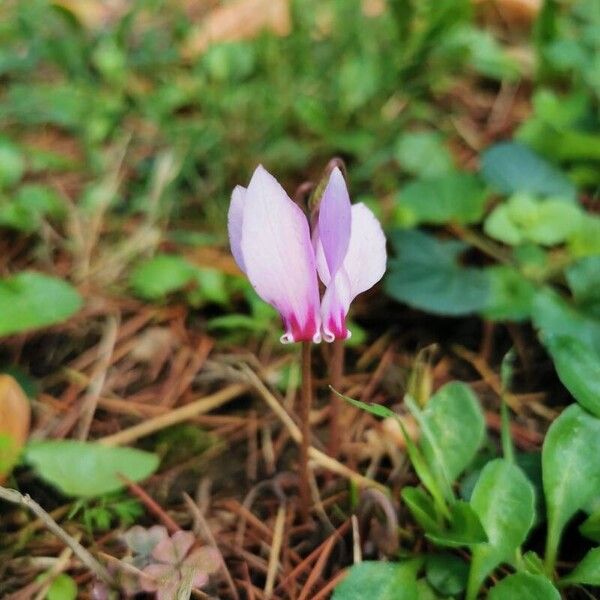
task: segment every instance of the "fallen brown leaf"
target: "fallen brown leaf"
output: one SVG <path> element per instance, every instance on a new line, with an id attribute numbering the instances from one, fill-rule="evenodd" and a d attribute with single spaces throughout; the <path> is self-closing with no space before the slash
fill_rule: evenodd
<path id="1" fill-rule="evenodd" d="M 11 472 L 28 437 L 30 427 L 31 413 L 29 401 L 17 381 L 11 375 L 0 375 L 0 483 L 2 483 Z"/>

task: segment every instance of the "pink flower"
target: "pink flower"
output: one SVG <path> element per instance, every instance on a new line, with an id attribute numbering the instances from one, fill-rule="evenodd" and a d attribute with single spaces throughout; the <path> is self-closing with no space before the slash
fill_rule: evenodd
<path id="1" fill-rule="evenodd" d="M 276 308 L 281 315 L 285 330 L 281 339 L 283 343 L 326 340 L 345 339 L 351 335 L 346 326 L 346 318 L 351 302 L 356 296 L 372 287 L 384 275 L 386 263 L 385 237 L 377 219 L 363 203 L 351 205 L 345 181 L 339 168 L 333 170 L 320 203 L 318 218 L 311 236 L 309 222 L 302 210 L 292 201 L 277 181 L 262 166 L 258 166 L 247 188 L 238 186 L 233 190 L 228 218 L 230 244 L 235 260 L 261 298 Z M 326 288 L 321 300 L 317 275 Z"/>

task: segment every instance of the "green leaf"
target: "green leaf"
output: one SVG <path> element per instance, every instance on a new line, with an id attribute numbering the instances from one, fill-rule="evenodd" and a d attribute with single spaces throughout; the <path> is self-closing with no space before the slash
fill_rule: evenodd
<path id="1" fill-rule="evenodd" d="M 396 221 L 399 226 L 410 227 L 420 223 L 437 224 L 443 224 L 453 222 L 466 224 L 478 222 L 483 214 L 486 201 L 486 192 L 480 181 L 476 176 L 466 173 L 451 173 L 430 179 L 418 180 L 408 184 L 402 190 L 397 201 L 396 216 Z"/>
<path id="2" fill-rule="evenodd" d="M 558 374 L 561 381 L 577 401 L 586 409 L 597 417 L 600 417 L 600 355 L 592 348 L 573 336 L 559 336 L 549 335 L 542 338 L 544 344 L 551 356 Z"/>
<path id="3" fill-rule="evenodd" d="M 419 488 L 408 486 L 402 488 L 401 496 L 406 505 L 409 509 L 413 517 L 424 530 L 429 533 L 437 533 L 440 529 L 440 524 L 433 499 L 423 490 Z"/>
<path id="4" fill-rule="evenodd" d="M 46 595 L 46 600 L 75 600 L 77 597 L 78 588 L 76 582 L 69 576 L 63 573 L 61 573 L 53 580 Z"/>
<path id="5" fill-rule="evenodd" d="M 465 561 L 456 555 L 446 553 L 429 556 L 426 560 L 426 578 L 429 584 L 438 592 L 444 596 L 449 596 L 459 594 L 464 591 L 467 581 L 469 567 Z"/>
<path id="6" fill-rule="evenodd" d="M 579 527 L 579 532 L 584 536 L 600 544 L 600 511 L 594 511 Z"/>
<path id="7" fill-rule="evenodd" d="M 600 494 L 600 463 L 597 458 L 600 454 L 600 420 L 586 412 L 578 405 L 574 404 L 569 407 L 553 422 L 548 431 L 542 449 L 543 484 L 546 499 L 548 528 L 545 562 L 549 573 L 553 570 L 563 529 L 577 511 L 586 506 Z"/>
<path id="8" fill-rule="evenodd" d="M 438 471 L 449 483 L 453 483 L 473 460 L 485 437 L 485 420 L 479 403 L 469 386 L 461 382 L 451 382 L 439 389 L 431 398 L 422 412 L 420 421 L 422 426 L 421 447 L 428 462 L 434 471 Z"/>
<path id="9" fill-rule="evenodd" d="M 591 313 L 600 318 L 600 256 L 596 255 L 583 258 L 572 265 L 565 271 L 566 278 L 569 286 L 577 303 L 582 309 Z"/>
<path id="10" fill-rule="evenodd" d="M 30 271 L 26 271 L 0 280 L 0 336 L 43 327 L 62 322 L 79 310 L 82 304 L 82 300 L 77 291 L 65 281 L 39 273 Z"/>
<path id="11" fill-rule="evenodd" d="M 33 442 L 26 447 L 24 455 L 25 461 L 33 466 L 39 476 L 56 487 L 67 496 L 84 497 L 95 497 L 121 489 L 124 485 L 119 474 L 135 482 L 143 480 L 152 474 L 158 468 L 159 460 L 157 455 L 132 448 L 103 446 L 97 443 L 71 440 L 54 440 L 56 441 Z"/>
<path id="12" fill-rule="evenodd" d="M 492 283 L 487 306 L 482 310 L 482 314 L 488 319 L 499 320 L 521 321 L 530 318 L 532 308 L 532 304 L 536 289 L 534 285 L 517 270 L 507 265 L 495 265 L 485 269 Z"/>
<path id="13" fill-rule="evenodd" d="M 453 168 L 452 156 L 443 143 L 442 137 L 436 132 L 420 131 L 422 132 L 411 132 L 403 134 L 398 140 L 395 153 L 396 158 L 402 169 L 410 173 L 426 178 L 436 177 L 451 172 Z"/>
<path id="14" fill-rule="evenodd" d="M 515 560 L 517 549 L 525 540 L 535 520 L 535 496 L 533 487 L 519 467 L 505 459 L 497 459 L 488 463 L 484 468 L 476 484 L 471 500 L 471 506 L 479 517 L 488 537 L 488 542 L 475 546 L 472 550 L 472 558 L 467 598 L 472 599 L 476 598 L 482 584 L 489 573 L 502 563 Z"/>
<path id="15" fill-rule="evenodd" d="M 568 336 L 577 338 L 584 344 L 594 349 L 596 353 L 600 353 L 600 321 L 583 312 L 560 296 L 557 292 L 545 286 L 537 292 L 533 301 L 532 318 L 535 326 L 540 330 L 543 336 Z"/>
<path id="16" fill-rule="evenodd" d="M 507 195 L 517 192 L 523 192 L 541 196 L 553 196 L 574 200 L 576 196 L 575 186 L 555 167 L 526 146 L 515 142 L 501 142 L 487 149 L 481 157 L 481 172 L 484 179 L 492 186 L 500 192 Z"/>
<path id="17" fill-rule="evenodd" d="M 449 526 L 445 529 L 441 529 L 436 532 L 431 533 L 427 533 L 426 537 L 438 545 L 445 546 L 453 548 L 465 546 L 471 546 L 486 542 L 488 538 L 478 516 L 469 504 L 460 500 L 454 502 L 450 507 L 450 513 Z"/>
<path id="18" fill-rule="evenodd" d="M 580 584 L 600 586 L 600 546 L 590 550 L 573 570 L 566 576 L 561 579 L 560 584 Z"/>
<path id="19" fill-rule="evenodd" d="M 25 168 L 25 160 L 21 151 L 18 146 L 8 139 L 4 137 L 0 137 L 0 190 L 11 186 L 15 184 L 22 178 Z"/>
<path id="20" fill-rule="evenodd" d="M 468 247 L 459 241 L 439 241 L 435 238 L 416 230 L 394 232 L 391 239 L 399 257 L 390 263 L 390 269 L 385 282 L 385 290 L 392 298 L 429 312 L 445 315 L 466 315 L 483 309 L 489 304 L 490 288 L 490 278 L 484 269 L 462 267 L 459 262 L 460 256 Z"/>
<path id="21" fill-rule="evenodd" d="M 130 279 L 130 284 L 135 293 L 144 299 L 155 300 L 162 298 L 168 294 L 182 289 L 195 278 L 196 268 L 183 257 L 173 255 L 159 254 L 138 266 L 132 273 Z"/>
<path id="22" fill-rule="evenodd" d="M 553 246 L 564 242 L 570 238 L 581 226 L 583 214 L 578 206 L 560 199 L 551 199 L 541 200 L 524 193 L 516 193 L 505 202 L 496 207 L 485 221 L 484 228 L 487 235 L 510 245 L 517 245 L 529 242 L 546 246 Z"/>
<path id="23" fill-rule="evenodd" d="M 489 596 L 489 600 L 560 600 L 561 597 L 558 591 L 547 578 L 541 575 L 534 575 L 527 573 L 516 573 L 505 578 L 490 590 Z"/>
<path id="24" fill-rule="evenodd" d="M 347 576 L 335 589 L 332 600 L 363 600 L 367 598 L 371 600 L 414 600 L 418 597 L 416 576 L 422 561 L 414 560 L 398 563 L 375 561 L 364 561 L 351 567 Z"/>

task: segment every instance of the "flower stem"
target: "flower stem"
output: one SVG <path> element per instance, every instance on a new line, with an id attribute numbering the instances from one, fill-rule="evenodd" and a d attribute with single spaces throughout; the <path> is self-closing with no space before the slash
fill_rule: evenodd
<path id="1" fill-rule="evenodd" d="M 300 451 L 300 490 L 302 509 L 304 519 L 308 522 L 310 509 L 310 490 L 308 466 L 310 439 L 310 413 L 312 402 L 311 351 L 312 343 L 305 340 L 302 344 L 302 355 L 301 359 L 302 371 L 301 404 L 300 411 L 302 435 L 302 441 Z"/>
<path id="2" fill-rule="evenodd" d="M 344 341 L 340 339 L 336 339 L 333 343 L 332 348 L 332 352 L 329 367 L 329 376 L 332 389 L 330 397 L 330 405 L 329 430 L 330 434 L 329 445 L 329 453 L 332 457 L 337 458 L 340 450 L 340 418 L 342 406 L 342 398 L 335 392 L 340 390 L 343 376 L 344 354 Z"/>

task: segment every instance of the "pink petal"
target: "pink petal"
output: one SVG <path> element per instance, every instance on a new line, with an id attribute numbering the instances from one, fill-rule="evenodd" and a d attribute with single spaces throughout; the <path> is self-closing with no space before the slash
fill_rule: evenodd
<path id="1" fill-rule="evenodd" d="M 151 564 L 144 568 L 142 572 L 143 574 L 140 578 L 140 585 L 143 591 L 155 591 L 167 584 L 173 580 L 178 581 L 179 577 L 177 572 L 172 565 L 164 564 Z"/>
<path id="2" fill-rule="evenodd" d="M 351 205 L 346 184 L 340 169 L 336 167 L 333 170 L 319 206 L 318 231 L 318 236 L 322 246 L 329 273 L 334 275 L 341 266 L 347 253 L 351 230 Z"/>
<path id="3" fill-rule="evenodd" d="M 220 553 L 214 548 L 207 546 L 203 546 L 192 552 L 184 561 L 184 566 L 193 568 L 195 570 L 201 570 L 206 573 L 211 574 L 219 570 L 222 565 L 222 561 Z"/>
<path id="4" fill-rule="evenodd" d="M 320 325 L 318 284 L 316 275 L 314 251 L 311 243 L 307 219 L 301 210 L 287 195 L 281 185 L 260 165 L 255 171 L 245 194 L 242 225 L 241 250 L 247 276 L 259 296 L 278 310 L 282 317 L 286 331 L 280 340 L 284 343 L 302 341 L 320 341 Z"/>
<path id="5" fill-rule="evenodd" d="M 350 241 L 343 265 L 329 282 L 321 304 L 322 327 L 324 340 L 331 342 L 335 339 L 345 339 L 350 336 L 345 321 L 351 302 L 356 296 L 373 286 L 384 275 L 386 264 L 386 240 L 380 224 L 370 209 L 360 202 L 352 207 L 352 219 Z M 317 247 L 317 258 L 321 254 Z M 323 269 L 322 261 L 317 259 Z"/>
<path id="6" fill-rule="evenodd" d="M 241 186 L 236 186 L 232 193 L 228 214 L 228 227 L 231 251 L 236 262 L 240 269 L 244 272 L 246 271 L 243 258 L 241 247 L 243 216 L 244 200 L 246 189 Z"/>
<path id="7" fill-rule="evenodd" d="M 195 542 L 195 537 L 192 533 L 185 531 L 178 531 L 169 539 L 161 541 L 155 548 L 152 553 L 153 558 L 164 563 L 175 565 L 182 561 Z"/>

